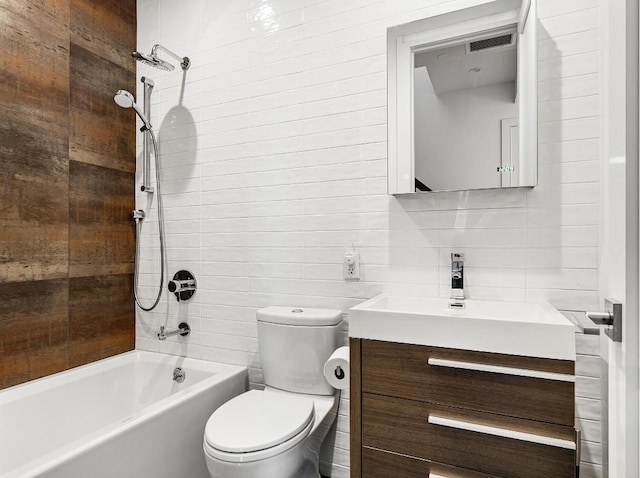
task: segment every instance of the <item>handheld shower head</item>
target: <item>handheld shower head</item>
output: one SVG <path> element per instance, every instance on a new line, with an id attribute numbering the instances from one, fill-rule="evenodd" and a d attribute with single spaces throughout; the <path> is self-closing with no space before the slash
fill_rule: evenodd
<path id="1" fill-rule="evenodd" d="M 138 116 L 142 121 L 144 125 L 142 131 L 146 130 L 150 130 L 152 127 L 149 121 L 144 114 L 140 107 L 135 103 L 133 95 L 129 92 L 125 90 L 118 90 L 114 96 L 114 100 L 117 105 L 124 108 L 133 108 Z"/>
<path id="2" fill-rule="evenodd" d="M 114 100 L 118 106 L 125 108 L 131 108 L 135 102 L 132 94 L 125 90 L 118 90 L 114 96 Z"/>
<path id="3" fill-rule="evenodd" d="M 163 70 L 168 71 L 174 70 L 174 66 L 170 63 L 158 57 L 158 52 L 159 50 L 165 53 L 180 63 L 181 68 L 186 71 L 190 66 L 191 63 L 189 57 L 180 57 L 171 51 L 159 44 L 155 44 L 150 54 L 141 53 L 137 51 L 132 52 L 132 57 L 144 64 Z"/>

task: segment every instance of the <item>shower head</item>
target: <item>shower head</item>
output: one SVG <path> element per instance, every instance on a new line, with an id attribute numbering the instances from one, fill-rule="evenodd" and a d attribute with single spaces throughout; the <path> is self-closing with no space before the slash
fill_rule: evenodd
<path id="1" fill-rule="evenodd" d="M 127 108 L 131 108 L 135 102 L 132 94 L 125 90 L 119 90 L 114 96 L 114 100 L 120 107 Z"/>
<path id="2" fill-rule="evenodd" d="M 162 51 L 179 62 L 182 69 L 186 71 L 190 66 L 190 59 L 187 57 L 180 57 L 171 51 L 160 45 L 154 45 L 150 54 L 146 54 L 136 51 L 132 52 L 132 57 L 144 64 L 163 70 L 168 71 L 174 70 L 174 66 L 170 63 L 158 57 L 158 50 Z"/>
<path id="3" fill-rule="evenodd" d="M 144 125 L 142 131 L 146 130 L 150 130 L 152 127 L 149 121 L 144 114 L 140 107 L 135 103 L 133 95 L 129 92 L 125 90 L 118 90 L 114 96 L 114 100 L 119 107 L 128 108 L 133 108 L 136 113 L 140 118 Z"/>
<path id="4" fill-rule="evenodd" d="M 170 63 L 160 59 L 155 56 L 149 55 L 135 51 L 132 53 L 132 57 L 138 61 L 144 64 L 166 71 L 172 71 L 175 67 Z"/>

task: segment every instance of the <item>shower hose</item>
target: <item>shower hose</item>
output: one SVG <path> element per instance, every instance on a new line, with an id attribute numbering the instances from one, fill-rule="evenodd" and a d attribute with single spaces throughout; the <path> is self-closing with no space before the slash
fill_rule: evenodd
<path id="1" fill-rule="evenodd" d="M 165 260 L 165 254 L 164 245 L 165 241 L 163 207 L 161 189 L 160 173 L 158 147 L 155 135 L 151 129 L 146 129 L 145 133 L 151 136 L 155 161 L 155 169 L 158 215 L 158 226 L 160 250 L 160 282 L 156 298 L 153 304 L 149 307 L 143 306 L 138 296 L 138 285 L 140 266 L 140 247 L 143 217 L 139 217 L 135 216 L 136 234 L 135 259 L 134 268 L 134 296 L 136 304 L 144 311 L 151 311 L 157 306 L 161 298 L 164 282 Z"/>

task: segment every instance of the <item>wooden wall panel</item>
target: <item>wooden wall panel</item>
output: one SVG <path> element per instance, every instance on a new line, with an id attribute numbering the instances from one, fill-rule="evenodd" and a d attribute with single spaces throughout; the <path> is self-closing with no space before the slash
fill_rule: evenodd
<path id="1" fill-rule="evenodd" d="M 129 55 L 136 45 L 135 0 L 84 1 L 80 0 L 7 0 L 0 3 L 0 63 L 7 67 L 0 69 L 0 275 L 0 389 L 134 348 L 134 317 L 132 283 L 134 228 L 130 215 L 134 206 L 135 118 L 131 111 L 118 108 L 112 98 L 117 89 L 135 90 L 135 63 Z"/>
<path id="2" fill-rule="evenodd" d="M 136 66 L 130 55 L 132 51 L 136 49 L 136 0 L 71 0 L 71 41 L 76 44 L 108 60 L 119 64 L 135 75 Z"/>
<path id="3" fill-rule="evenodd" d="M 0 70 L 0 99 L 5 106 L 26 107 L 28 114 L 30 108 L 61 111 L 68 111 L 69 65 L 69 32 L 64 23 L 68 22 L 69 6 L 53 0 L 36 2 L 40 5 L 37 13 L 33 13 L 34 2 L 0 2 L 0 40 L 2 47 L 0 54 L 3 66 Z M 51 127 L 67 127 L 66 122 Z"/>
<path id="4" fill-rule="evenodd" d="M 0 169 L 0 223 L 2 230 L 0 237 L 0 282 L 30 281 L 63 277 L 67 276 L 68 192 L 68 98 L 69 93 L 68 72 L 69 67 L 68 34 L 59 33 L 61 24 L 54 21 L 53 14 L 59 13 L 63 21 L 68 15 L 68 5 L 66 11 L 55 2 L 43 2 L 43 21 L 30 16 L 31 3 L 12 3 L 0 6 L 0 60 L 7 68 L 0 68 Z"/>
<path id="5" fill-rule="evenodd" d="M 135 344 L 134 335 L 135 324 L 132 318 L 134 314 L 133 291 L 133 276 L 129 274 L 76 278 L 70 279 L 69 292 L 69 332 L 70 336 L 69 351 L 70 366 L 77 366 L 134 349 Z"/>
<path id="6" fill-rule="evenodd" d="M 21 113 L 0 105 L 0 171 L 0 222 L 2 230 L 0 234 L 0 282 L 30 281 L 66 277 L 68 272 L 68 136 L 61 137 L 59 128 L 47 128 L 46 123 L 66 122 L 67 116 L 54 111 L 34 110 L 31 122 Z"/>
<path id="7" fill-rule="evenodd" d="M 136 116 L 131 109 L 122 109 L 114 103 L 113 97 L 117 90 L 124 89 L 135 94 L 135 62 L 130 55 L 135 46 L 135 1 L 94 1 L 71 0 L 70 95 L 70 208 L 69 273 L 71 278 L 70 295 L 70 322 L 71 326 L 70 365 L 76 366 L 134 348 L 135 334 L 132 286 L 135 245 L 135 229 L 131 214 L 134 206 Z"/>
<path id="8" fill-rule="evenodd" d="M 35 24 L 44 28 L 44 25 L 54 24 L 58 24 L 58 30 L 68 38 L 70 15 L 70 7 L 69 0 L 3 0 L 0 4 L 0 9 L 11 15 L 17 14 L 33 20 Z"/>
<path id="9" fill-rule="evenodd" d="M 68 279 L 56 279 L 56 280 L 9 283 L 0 284 L 0 358 L 0 388 L 7 387 L 66 369 L 68 365 L 67 345 L 68 341 Z"/>
<path id="10" fill-rule="evenodd" d="M 120 63 L 111 62 L 71 42 L 70 113 L 70 159 L 135 173 L 135 142 L 136 134 L 135 123 L 136 119 L 133 110 L 119 107 L 113 100 L 115 93 L 122 88 L 135 94 L 135 76 L 120 64 L 134 62 L 130 56 L 123 58 Z"/>
<path id="11" fill-rule="evenodd" d="M 133 265 L 135 249 L 135 227 L 131 215 L 134 205 L 134 174 L 78 162 L 70 160 L 70 204 L 69 273 L 71 277 L 94 276 L 113 274 L 133 273 Z"/>

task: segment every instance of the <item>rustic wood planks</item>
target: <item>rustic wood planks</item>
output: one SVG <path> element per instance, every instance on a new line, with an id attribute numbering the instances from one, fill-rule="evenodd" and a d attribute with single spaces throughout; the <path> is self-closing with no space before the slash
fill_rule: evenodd
<path id="1" fill-rule="evenodd" d="M 0 198 L 0 389 L 134 348 L 135 325 L 132 289 L 133 259 L 135 240 L 130 214 L 134 206 L 135 139 L 135 116 L 112 103 L 116 89 L 135 90 L 135 63 L 129 54 L 136 47 L 136 13 L 134 0 L 89 1 L 85 0 L 6 0 L 0 7 L 0 64 Z"/>

